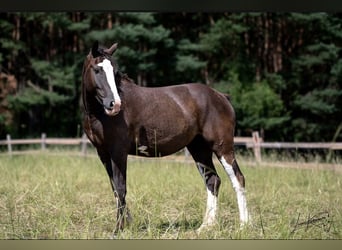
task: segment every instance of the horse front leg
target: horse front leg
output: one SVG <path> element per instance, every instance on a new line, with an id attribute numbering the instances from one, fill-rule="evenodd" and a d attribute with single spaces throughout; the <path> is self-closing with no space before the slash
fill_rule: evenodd
<path id="1" fill-rule="evenodd" d="M 117 159 L 110 154 L 106 152 L 98 150 L 98 154 L 100 158 L 106 169 L 108 175 L 116 203 L 117 214 L 116 219 L 117 219 L 116 224 L 114 231 L 115 234 L 121 230 L 123 230 L 126 224 L 131 223 L 132 219 L 128 210 L 126 206 L 126 201 L 125 199 L 127 190 L 126 187 L 126 177 L 127 161 L 127 157 L 125 158 Z"/>
<path id="2" fill-rule="evenodd" d="M 127 190 L 126 183 L 127 161 L 127 157 L 125 160 L 117 161 L 118 160 L 113 160 L 111 161 L 112 169 L 112 174 L 111 183 L 113 188 L 114 194 L 116 200 L 117 208 L 117 220 L 115 229 L 115 233 L 116 233 L 124 229 L 124 227 L 132 221 L 132 219 L 128 209 L 126 205 L 126 196 Z"/>

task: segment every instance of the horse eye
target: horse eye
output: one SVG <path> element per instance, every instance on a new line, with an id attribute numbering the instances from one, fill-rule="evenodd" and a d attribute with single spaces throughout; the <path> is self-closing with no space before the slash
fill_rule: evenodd
<path id="1" fill-rule="evenodd" d="M 100 72 L 102 68 L 103 67 L 96 66 L 93 68 L 95 73 L 96 74 L 100 73 Z"/>

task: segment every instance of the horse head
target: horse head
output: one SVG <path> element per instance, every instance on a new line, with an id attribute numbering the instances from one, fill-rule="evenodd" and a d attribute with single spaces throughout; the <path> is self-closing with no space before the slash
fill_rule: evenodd
<path id="1" fill-rule="evenodd" d="M 110 48 L 105 48 L 99 45 L 96 40 L 87 58 L 84 66 L 83 75 L 82 81 L 87 92 L 95 96 L 96 99 L 104 108 L 105 113 L 110 116 L 113 116 L 119 113 L 121 104 L 121 100 L 120 98 L 115 80 L 115 75 L 118 71 L 112 57 L 113 54 L 117 48 L 117 43 L 113 44 Z"/>

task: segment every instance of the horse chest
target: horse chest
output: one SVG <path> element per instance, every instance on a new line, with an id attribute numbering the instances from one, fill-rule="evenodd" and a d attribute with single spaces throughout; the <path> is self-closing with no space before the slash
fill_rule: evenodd
<path id="1" fill-rule="evenodd" d="M 127 141 L 126 133 L 120 130 L 120 126 L 116 124 L 111 119 L 107 117 L 102 120 L 95 117 L 87 117 L 84 121 L 84 129 L 89 139 L 92 143 L 96 147 L 104 145 L 112 145 L 116 143 L 123 144 L 123 141 Z"/>

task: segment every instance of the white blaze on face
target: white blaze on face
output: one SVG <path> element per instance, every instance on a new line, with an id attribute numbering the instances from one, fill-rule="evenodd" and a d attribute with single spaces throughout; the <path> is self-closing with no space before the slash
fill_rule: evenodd
<path id="1" fill-rule="evenodd" d="M 116 85 L 115 80 L 113 69 L 113 68 L 110 61 L 108 59 L 104 59 L 101 63 L 97 64 L 97 65 L 102 67 L 106 75 L 107 80 L 114 97 L 115 102 L 114 106 L 114 110 L 118 112 L 120 110 L 121 100 L 118 93 Z"/>

